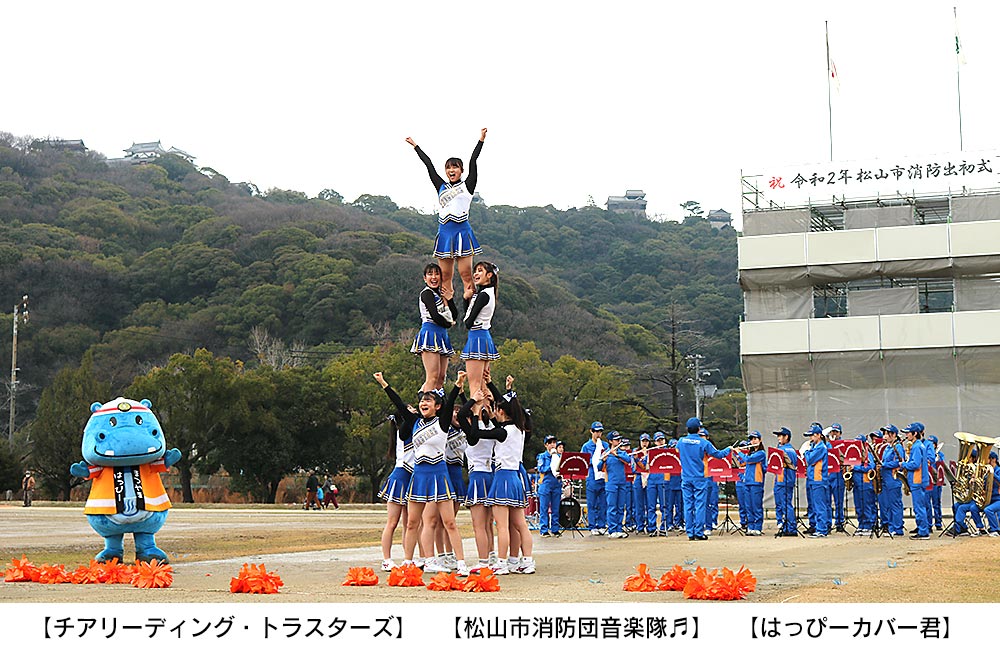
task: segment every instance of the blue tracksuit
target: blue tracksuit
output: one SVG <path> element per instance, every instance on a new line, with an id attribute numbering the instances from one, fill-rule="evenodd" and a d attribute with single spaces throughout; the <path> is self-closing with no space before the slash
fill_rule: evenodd
<path id="1" fill-rule="evenodd" d="M 628 488 L 625 471 L 626 466 L 633 466 L 631 457 L 620 449 L 598 463 L 597 470 L 607 471 L 607 479 L 605 489 L 607 504 L 607 518 L 608 534 L 622 532 L 622 526 L 626 496 L 626 492 Z"/>
<path id="2" fill-rule="evenodd" d="M 933 523 L 936 528 L 941 529 L 943 524 L 942 505 L 941 501 L 943 485 L 937 483 L 931 491 L 931 506 Z M 937 462 L 944 463 L 945 461 L 943 452 L 936 452 L 935 457 Z M 937 473 L 937 467 L 935 462 L 934 472 Z"/>
<path id="3" fill-rule="evenodd" d="M 894 535 L 900 535 L 904 534 L 903 520 L 902 483 L 900 479 L 896 477 L 896 473 L 902 471 L 900 468 L 903 455 L 902 444 L 896 443 L 886 447 L 882 457 L 882 466 L 881 470 L 882 482 L 882 511 L 881 516 L 882 520 L 889 528 L 890 533 Z"/>
<path id="4" fill-rule="evenodd" d="M 928 515 L 928 494 L 926 489 L 928 482 L 925 452 L 925 448 L 921 441 L 917 440 L 911 447 L 909 459 L 902 463 L 902 467 L 907 470 L 917 528 L 917 536 L 930 536 L 930 519 Z"/>
<path id="5" fill-rule="evenodd" d="M 843 475 L 844 467 L 839 471 L 828 474 L 833 510 L 833 523 L 838 529 L 843 527 L 845 520 L 845 504 L 846 486 Z"/>
<path id="6" fill-rule="evenodd" d="M 764 517 L 763 506 L 763 497 L 766 454 L 765 450 L 761 449 L 749 454 L 740 454 L 741 461 L 745 463 L 744 476 L 744 490 L 746 497 L 745 507 L 747 520 L 747 529 L 761 531 Z"/>
<path id="7" fill-rule="evenodd" d="M 747 494 L 745 480 L 745 467 L 742 460 L 746 455 L 740 452 L 737 454 L 740 459 L 741 467 L 737 474 L 737 480 L 735 484 L 735 489 L 738 507 L 739 520 L 741 528 L 747 528 Z"/>
<path id="8" fill-rule="evenodd" d="M 824 443 L 820 442 L 805 452 L 805 461 L 807 466 L 806 479 L 807 491 L 812 495 L 813 515 L 811 522 L 815 529 L 816 534 L 825 535 L 829 533 L 831 521 L 829 485 L 826 479 L 828 471 L 828 457 L 829 449 Z"/>
<path id="9" fill-rule="evenodd" d="M 543 451 L 536 456 L 536 467 L 539 477 L 538 490 L 540 522 L 539 533 L 560 533 L 559 519 L 562 489 L 561 480 L 553 474 L 551 469 L 552 457 L 551 452 Z"/>
<path id="10" fill-rule="evenodd" d="M 681 476 L 681 473 L 675 473 L 665 477 L 667 483 L 669 495 L 668 500 L 669 525 L 678 528 L 684 526 L 684 505 Z"/>
<path id="11" fill-rule="evenodd" d="M 604 478 L 595 478 L 594 467 L 595 462 L 592 457 L 592 461 L 589 465 L 586 486 L 586 497 L 588 526 L 590 530 L 598 530 L 606 527 L 606 502 L 605 489 L 606 485 Z M 600 452 L 593 440 L 589 440 L 581 447 L 581 452 L 593 455 Z M 602 440 L 597 439 L 602 451 L 610 446 Z"/>
<path id="12" fill-rule="evenodd" d="M 646 509 L 646 523 L 645 527 L 647 532 L 653 532 L 659 530 L 665 531 L 670 524 L 667 506 L 667 485 L 664 475 L 660 473 L 649 473 L 645 489 Z M 660 513 L 660 523 L 658 529 L 657 520 L 657 506 Z"/>
<path id="13" fill-rule="evenodd" d="M 984 510 L 989 526 L 990 532 L 1000 532 L 1000 466 L 993 468 L 994 477 L 990 502 Z"/>
<path id="14" fill-rule="evenodd" d="M 695 433 L 690 433 L 678 441 L 678 446 L 682 469 L 681 480 L 684 503 L 686 532 L 689 538 L 702 535 L 706 528 L 708 493 L 716 485 L 706 474 L 705 457 L 725 458 L 728 454 L 728 449 L 719 450 L 708 440 Z"/>
<path id="15" fill-rule="evenodd" d="M 796 533 L 796 526 L 794 506 L 794 497 L 796 482 L 796 476 L 797 452 L 789 442 L 778 447 L 785 455 L 792 466 L 783 468 L 782 472 L 775 475 L 774 488 L 775 512 L 779 530 L 784 533 Z"/>
<path id="16" fill-rule="evenodd" d="M 641 455 L 634 459 L 635 472 L 631 486 L 632 493 L 631 506 L 635 516 L 629 516 L 629 521 L 635 528 L 637 532 L 646 532 L 649 506 L 647 502 L 648 497 L 646 485 L 643 484 L 643 475 L 648 479 L 650 475 L 646 471 L 647 467 L 646 462 Z M 654 527 L 649 530 L 655 530 Z"/>
<path id="17" fill-rule="evenodd" d="M 865 452 L 865 463 L 853 467 L 854 486 L 854 503 L 859 530 L 868 531 L 872 530 L 876 524 L 876 506 L 874 490 L 867 473 L 874 468 L 874 460 L 869 452 Z"/>

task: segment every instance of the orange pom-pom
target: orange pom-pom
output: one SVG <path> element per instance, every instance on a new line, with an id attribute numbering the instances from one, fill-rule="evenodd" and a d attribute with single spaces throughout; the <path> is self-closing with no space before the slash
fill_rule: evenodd
<path id="1" fill-rule="evenodd" d="M 233 593 L 270 594 L 278 593 L 279 587 L 283 586 L 283 581 L 277 573 L 267 571 L 263 563 L 259 565 L 251 564 L 244 564 L 237 577 L 231 579 L 230 590 Z"/>
<path id="2" fill-rule="evenodd" d="M 499 580 L 489 568 L 483 568 L 478 575 L 474 574 L 470 575 L 463 583 L 462 590 L 466 592 L 496 592 L 500 590 Z"/>
<path id="3" fill-rule="evenodd" d="M 657 590 L 657 581 L 648 573 L 646 564 L 640 564 L 637 568 L 638 573 L 627 578 L 624 583 L 623 590 L 633 592 L 649 592 Z"/>
<path id="4" fill-rule="evenodd" d="M 671 570 L 661 576 L 657 589 L 664 591 L 683 591 L 688 581 L 692 577 L 692 573 L 679 565 L 675 565 Z"/>
<path id="5" fill-rule="evenodd" d="M 118 558 L 114 558 L 109 562 L 103 563 L 100 567 L 101 573 L 101 577 L 100 581 L 106 584 L 130 584 L 134 571 L 131 566 L 120 563 Z"/>
<path id="6" fill-rule="evenodd" d="M 22 554 L 22 558 L 19 560 L 12 558 L 11 563 L 5 566 L 4 582 L 33 582 L 38 580 L 40 573 L 39 568 L 37 567 Z"/>
<path id="7" fill-rule="evenodd" d="M 350 567 L 345 580 L 342 586 L 376 586 L 379 582 L 379 578 L 370 567 Z"/>
<path id="8" fill-rule="evenodd" d="M 399 567 L 395 567 L 391 570 L 388 582 L 389 586 L 400 587 L 407 587 L 424 586 L 423 577 L 423 571 L 414 564 L 410 563 Z"/>
<path id="9" fill-rule="evenodd" d="M 63 564 L 53 565 L 43 564 L 39 569 L 39 575 L 38 582 L 44 584 L 61 584 L 70 582 L 70 577 Z"/>
<path id="10" fill-rule="evenodd" d="M 70 574 L 70 581 L 74 584 L 98 584 L 104 582 L 104 571 L 102 565 L 95 560 L 91 560 L 88 566 L 81 565 Z"/>
<path id="11" fill-rule="evenodd" d="M 464 589 L 464 581 L 460 580 L 455 574 L 442 572 L 438 572 L 427 586 L 427 589 L 435 591 L 449 591 L 453 590 L 460 591 Z"/>
<path id="12" fill-rule="evenodd" d="M 137 562 L 135 568 L 131 581 L 131 585 L 141 588 L 162 588 L 171 587 L 173 580 L 173 568 L 168 564 L 162 564 L 156 559 L 149 562 Z"/>
<path id="13" fill-rule="evenodd" d="M 697 567 L 695 572 L 684 587 L 684 596 L 688 599 L 705 600 L 709 598 L 709 591 L 715 579 L 717 570 L 707 571 L 701 567 Z"/>
<path id="14" fill-rule="evenodd" d="M 755 590 L 756 579 L 742 566 L 740 571 L 736 573 L 727 568 L 722 568 L 721 575 L 717 576 L 708 591 L 708 598 L 716 600 L 738 600 L 744 598 L 745 594 Z"/>

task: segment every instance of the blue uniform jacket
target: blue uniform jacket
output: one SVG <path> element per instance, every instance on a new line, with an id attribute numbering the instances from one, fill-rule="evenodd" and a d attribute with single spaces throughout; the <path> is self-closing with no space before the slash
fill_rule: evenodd
<path id="1" fill-rule="evenodd" d="M 911 490 L 918 486 L 922 488 L 928 486 L 928 481 L 925 454 L 925 446 L 920 441 L 916 441 L 911 448 L 909 459 L 902 463 L 902 467 L 908 471 L 908 480 Z"/>
<path id="2" fill-rule="evenodd" d="M 739 455 L 741 462 L 745 463 L 743 482 L 747 485 L 758 485 L 763 484 L 764 476 L 764 463 L 766 460 L 766 451 L 761 449 L 748 455 L 741 452 Z"/>
<path id="3" fill-rule="evenodd" d="M 806 477 L 806 482 L 807 486 L 823 483 L 826 479 L 828 468 L 828 455 L 829 451 L 826 445 L 821 442 L 806 451 L 804 457 L 807 466 Z"/>
<path id="4" fill-rule="evenodd" d="M 632 457 L 619 448 L 618 450 L 610 454 L 607 458 L 603 459 L 598 462 L 598 470 L 606 471 L 608 476 L 606 484 L 613 485 L 627 484 L 625 468 L 626 465 L 634 469 L 635 465 Z"/>
<path id="5" fill-rule="evenodd" d="M 593 440 L 588 440 L 582 445 L 581 452 L 594 455 L 596 446 Z M 595 481 L 593 461 L 591 461 L 588 466 L 588 472 L 587 481 Z M 608 443 L 602 440 L 600 442 L 605 449 L 609 447 Z"/>
<path id="6" fill-rule="evenodd" d="M 725 458 L 729 453 L 728 449 L 719 450 L 708 440 L 695 433 L 689 434 L 678 440 L 678 446 L 682 469 L 681 477 L 683 481 L 702 479 L 707 477 L 706 470 L 705 455 L 717 458 Z"/>

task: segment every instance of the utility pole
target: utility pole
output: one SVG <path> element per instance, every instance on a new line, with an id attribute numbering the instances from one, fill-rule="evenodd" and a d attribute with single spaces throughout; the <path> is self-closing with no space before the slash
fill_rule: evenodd
<path id="1" fill-rule="evenodd" d="M 17 341 L 19 320 L 27 323 L 29 317 L 28 306 L 28 295 L 24 294 L 20 302 L 15 304 L 13 308 L 12 343 L 12 353 L 10 387 L 9 404 L 9 420 L 8 443 L 12 449 L 14 443 L 13 438 L 15 427 L 16 399 L 17 383 L 18 385 L 17 374 L 18 369 L 17 362 Z"/>
<path id="2" fill-rule="evenodd" d="M 689 362 L 689 368 L 693 369 L 693 382 L 696 411 L 696 416 L 700 421 L 701 417 L 701 399 L 699 387 L 701 381 L 700 362 L 704 360 L 704 356 L 697 354 L 690 354 L 685 357 Z"/>

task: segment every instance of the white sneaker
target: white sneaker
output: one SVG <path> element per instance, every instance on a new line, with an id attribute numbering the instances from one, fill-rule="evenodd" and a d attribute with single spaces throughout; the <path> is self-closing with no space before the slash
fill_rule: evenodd
<path id="1" fill-rule="evenodd" d="M 470 569 L 466 564 L 464 560 L 456 560 L 456 571 L 459 576 L 465 577 L 470 575 Z"/>
<path id="2" fill-rule="evenodd" d="M 706 536 L 711 536 L 712 532 L 712 529 L 705 529 L 702 534 Z"/>
<path id="3" fill-rule="evenodd" d="M 444 565 L 439 563 L 436 558 L 427 561 L 424 565 L 423 570 L 426 573 L 437 573 L 441 572 L 450 573 L 450 570 Z"/>
<path id="4" fill-rule="evenodd" d="M 525 558 L 522 558 L 516 570 L 515 569 L 516 573 L 523 574 L 534 574 L 536 569 L 534 559 L 529 560 Z"/>
<path id="5" fill-rule="evenodd" d="M 591 529 L 590 533 L 591 533 L 592 536 L 600 536 L 604 534 L 600 529 Z"/>
<path id="6" fill-rule="evenodd" d="M 496 566 L 493 570 L 494 575 L 506 575 L 510 574 L 510 569 L 509 571 L 506 561 Z"/>
<path id="7" fill-rule="evenodd" d="M 422 569 L 425 565 L 425 561 L 423 558 L 419 557 L 415 557 L 412 562 L 412 564 L 416 565 L 417 567 Z"/>
<path id="8" fill-rule="evenodd" d="M 446 567 L 447 571 L 453 571 L 457 569 L 457 559 L 451 555 L 446 555 L 438 558 L 438 563 L 442 566 Z"/>
<path id="9" fill-rule="evenodd" d="M 501 563 L 495 555 L 491 555 L 487 562 L 487 567 L 494 571 L 494 574 Z"/>
<path id="10" fill-rule="evenodd" d="M 1000 532 L 995 531 L 991 531 L 987 534 L 991 537 L 1000 537 Z"/>
<path id="11" fill-rule="evenodd" d="M 385 572 L 389 572 L 397 566 L 391 559 L 384 559 L 381 564 L 381 570 Z"/>

